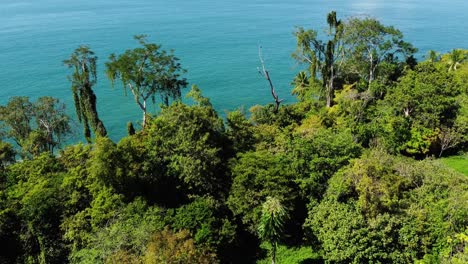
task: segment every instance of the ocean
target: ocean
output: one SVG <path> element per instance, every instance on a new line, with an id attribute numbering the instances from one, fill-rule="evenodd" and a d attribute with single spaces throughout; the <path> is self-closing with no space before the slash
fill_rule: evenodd
<path id="1" fill-rule="evenodd" d="M 172 49 L 187 72 L 185 76 L 191 84 L 197 84 L 221 114 L 240 107 L 247 109 L 253 105 L 271 102 L 268 84 L 258 73 L 257 68 L 260 64 L 258 57 L 258 45 L 262 46 L 266 65 L 279 94 L 288 104 L 295 101 L 290 94 L 292 78 L 302 68 L 290 57 L 296 46 L 293 32 L 297 26 L 325 30 L 327 13 L 336 9 L 339 18 L 361 15 L 369 15 L 378 19 L 386 25 L 393 25 L 404 33 L 406 39 L 419 49 L 417 56 L 421 59 L 428 50 L 447 52 L 455 48 L 468 48 L 468 26 L 466 22 L 468 4 L 467 0 L 347 0 L 297 0 L 293 1 L 271 0 L 200 0 L 196 1 L 182 0 L 83 0 L 77 1 L 55 0 L 0 0 L 0 104 L 5 104 L 11 96 L 28 96 L 34 99 L 41 96 L 54 96 L 66 103 L 71 117 L 76 120 L 67 76 L 71 71 L 61 63 L 81 44 L 89 45 L 98 57 L 98 83 L 95 89 L 98 100 L 98 112 L 114 141 L 126 135 L 126 125 L 127 121 L 140 122 L 141 112 L 131 97 L 126 97 L 119 83 L 113 89 L 104 74 L 104 64 L 111 53 L 118 54 L 137 45 L 132 36 L 147 33 L 149 41 L 163 45 L 163 49 Z M 81 132 L 81 126 L 75 122 L 78 136 Z M 157 111 L 157 107 L 152 107 L 151 112 Z"/>

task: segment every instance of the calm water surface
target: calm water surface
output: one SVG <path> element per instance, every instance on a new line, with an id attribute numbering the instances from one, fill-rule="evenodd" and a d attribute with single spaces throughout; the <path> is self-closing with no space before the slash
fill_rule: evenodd
<path id="1" fill-rule="evenodd" d="M 137 121 L 141 118 L 139 110 L 130 97 L 125 97 L 120 86 L 112 89 L 104 74 L 104 63 L 110 53 L 117 53 L 136 46 L 131 36 L 138 34 L 148 34 L 151 41 L 162 44 L 165 49 L 173 49 L 188 72 L 186 76 L 191 84 L 198 84 L 221 113 L 242 106 L 248 107 L 269 102 L 270 96 L 266 81 L 260 77 L 257 71 L 258 62 L 257 45 L 262 44 L 266 62 L 281 97 L 290 102 L 295 101 L 290 95 L 290 81 L 299 69 L 290 56 L 296 46 L 292 33 L 296 25 L 320 29 L 324 28 L 326 13 L 336 9 L 340 18 L 365 14 L 375 17 L 388 25 L 394 25 L 404 33 L 407 39 L 420 49 L 419 58 L 430 49 L 446 52 L 454 48 L 468 48 L 468 25 L 466 21 L 467 0 L 347 0 L 267 0 L 239 0 L 235 1 L 217 0 L 92 0 L 0 0 L 0 104 L 6 103 L 11 96 L 25 95 L 34 98 L 47 95 L 58 97 L 67 103 L 70 114 L 74 117 L 72 100 L 67 76 L 68 70 L 62 63 L 79 44 L 89 44 L 99 57 L 99 82 L 96 88 L 98 99 L 98 109 L 113 140 L 126 135 L 126 121 Z"/>

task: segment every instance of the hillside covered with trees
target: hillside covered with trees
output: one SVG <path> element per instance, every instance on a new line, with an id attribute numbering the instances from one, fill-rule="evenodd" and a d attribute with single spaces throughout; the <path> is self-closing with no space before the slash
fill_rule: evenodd
<path id="1" fill-rule="evenodd" d="M 297 95 L 297 103 L 284 104 L 259 50 L 259 70 L 265 81 L 265 96 L 272 96 L 272 104 L 252 106 L 247 112 L 241 108 L 221 116 L 195 84 L 182 99 L 183 89 L 189 85 L 183 75 L 185 71 L 175 55 L 150 42 L 145 36 L 136 36 L 139 46 L 110 56 L 104 69 L 96 69 L 97 57 L 89 46 L 80 46 L 63 63 L 70 68 L 69 79 L 76 112 L 86 144 L 65 145 L 67 135 L 73 130 L 64 105 L 54 97 L 42 97 L 33 102 L 28 97 L 12 97 L 6 105 L 0 106 L 0 216 L 0 263 L 468 263 L 468 158 L 465 154 L 468 150 L 468 51 L 457 48 L 444 55 L 431 50 L 421 62 L 415 59 L 416 48 L 406 41 L 399 30 L 369 17 L 353 17 L 342 21 L 333 11 L 324 20 L 325 35 L 320 29 L 296 28 L 297 47 L 291 56 L 304 67 L 292 81 L 292 94 Z M 97 98 L 93 90 L 100 70 L 105 71 L 113 86 L 123 89 L 142 114 L 141 126 L 128 123 L 128 135 L 117 142 L 110 140 L 96 107 L 103 98 Z M 149 113 L 148 104 L 160 104 L 159 113 Z M 457 167 L 447 165 L 456 156 Z"/>

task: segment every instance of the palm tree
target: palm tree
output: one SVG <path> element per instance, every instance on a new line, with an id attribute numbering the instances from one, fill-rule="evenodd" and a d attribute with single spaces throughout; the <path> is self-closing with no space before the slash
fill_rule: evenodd
<path id="1" fill-rule="evenodd" d="M 440 55 L 441 57 L 440 53 L 433 50 L 432 50 L 428 51 L 428 52 L 426 56 L 428 60 L 428 61 L 432 62 L 436 62 L 440 61 Z"/>
<path id="2" fill-rule="evenodd" d="M 294 79 L 292 83 L 292 85 L 294 85 L 292 92 L 293 95 L 297 95 L 298 99 L 302 101 L 304 100 L 306 95 L 307 89 L 309 87 L 310 83 L 309 84 L 309 79 L 305 71 L 302 71 L 298 73 L 298 74 Z"/>
<path id="3" fill-rule="evenodd" d="M 259 235 L 260 239 L 266 241 L 271 244 L 271 256 L 272 264 L 276 264 L 276 253 L 278 242 L 282 235 L 283 231 L 283 224 L 287 217 L 286 211 L 279 199 L 272 197 L 267 197 L 267 198 L 262 207 L 262 213 L 258 230 Z"/>
<path id="4" fill-rule="evenodd" d="M 461 49 L 453 49 L 448 55 L 448 59 L 449 71 L 453 70 L 457 70 L 457 67 L 467 59 L 467 55 L 465 51 Z"/>

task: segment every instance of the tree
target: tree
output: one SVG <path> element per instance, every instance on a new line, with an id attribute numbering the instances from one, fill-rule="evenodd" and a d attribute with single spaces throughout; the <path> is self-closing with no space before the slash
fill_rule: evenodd
<path id="1" fill-rule="evenodd" d="M 292 161 L 285 155 L 279 154 L 275 155 L 267 151 L 257 151 L 240 154 L 237 160 L 232 162 L 231 172 L 233 177 L 233 182 L 227 204 L 235 215 L 240 217 L 247 228 L 253 234 L 257 234 L 257 229 L 260 222 L 262 209 L 262 204 L 269 196 L 276 197 L 281 200 L 284 205 L 292 211 L 296 209 L 295 206 L 300 203 L 297 181 L 298 176 L 291 165 Z M 293 218 L 290 220 L 299 221 Z"/>
<path id="2" fill-rule="evenodd" d="M 227 217 L 225 209 L 227 209 L 214 199 L 206 197 L 201 198 L 197 198 L 192 202 L 173 210 L 169 210 L 166 215 L 166 220 L 173 229 L 178 230 L 188 230 L 195 241 L 195 243 L 201 248 L 211 249 L 219 254 L 217 254 L 221 259 L 223 256 L 225 261 L 233 261 L 228 257 L 237 258 L 229 253 L 235 251 L 231 248 L 235 245 L 236 226 Z"/>
<path id="3" fill-rule="evenodd" d="M 284 222 L 287 216 L 286 210 L 281 203 L 279 199 L 272 197 L 267 197 L 266 201 L 263 203 L 262 210 L 262 214 L 260 219 L 260 223 L 258 227 L 258 232 L 260 239 L 264 240 L 271 244 L 272 249 L 271 256 L 272 264 L 275 264 L 276 260 L 276 251 L 278 244 L 283 232 L 283 228 Z"/>
<path id="4" fill-rule="evenodd" d="M 427 60 L 431 62 L 436 62 L 440 61 L 441 56 L 440 53 L 433 50 L 429 50 L 426 56 Z"/>
<path id="5" fill-rule="evenodd" d="M 3 124 L 6 136 L 14 140 L 23 150 L 23 157 L 27 153 L 35 155 L 47 151 L 52 153 L 57 146 L 60 146 L 65 136 L 71 132 L 69 122 L 69 118 L 66 114 L 65 107 L 58 99 L 51 97 L 41 97 L 35 102 L 30 102 L 28 97 L 12 97 L 6 106 L 0 106 L 0 120 Z"/>
<path id="6" fill-rule="evenodd" d="M 343 36 L 343 41 L 346 45 L 347 61 L 346 67 L 348 72 L 356 74 L 368 83 L 368 89 L 372 83 L 378 76 L 379 70 L 384 63 L 388 62 L 393 63 L 397 59 L 397 55 L 403 55 L 406 59 L 417 51 L 410 43 L 403 41 L 403 34 L 397 29 L 391 26 L 385 26 L 375 19 L 367 17 L 363 18 L 353 17 L 344 23 Z"/>
<path id="7" fill-rule="evenodd" d="M 344 48 L 342 40 L 343 28 L 342 21 L 337 19 L 335 10 L 327 14 L 327 22 L 329 26 L 328 35 L 330 37 L 328 41 L 324 42 L 318 39 L 318 35 L 316 31 L 312 30 L 305 30 L 304 28 L 300 27 L 295 33 L 297 41 L 297 49 L 293 56 L 300 62 L 305 62 L 309 64 L 309 70 L 311 78 L 317 78 L 317 71 L 319 72 L 322 79 L 322 84 L 325 89 L 326 106 L 330 108 L 333 102 L 334 92 L 336 88 L 336 80 L 341 73 L 344 57 Z"/>
<path id="8" fill-rule="evenodd" d="M 58 99 L 51 97 L 41 97 L 33 104 L 34 116 L 38 130 L 44 135 L 45 143 L 42 151 L 48 151 L 51 153 L 53 153 L 55 147 L 61 144 L 64 136 L 70 133 L 69 117 L 65 113 L 65 105 L 61 103 Z"/>
<path id="9" fill-rule="evenodd" d="M 448 70 L 442 65 L 429 62 L 422 62 L 413 70 L 408 71 L 400 80 L 395 87 L 385 97 L 383 102 L 389 105 L 393 109 L 392 114 L 394 116 L 386 120 L 391 126 L 394 131 L 400 130 L 399 126 L 404 126 L 406 131 L 411 131 L 410 138 L 403 138 L 395 145 L 399 145 L 401 150 L 410 154 L 430 154 L 431 148 L 434 143 L 441 143 L 445 145 L 444 140 L 438 141 L 438 132 L 443 128 L 449 128 L 453 127 L 458 114 L 460 110 L 460 104 L 457 98 L 463 89 L 464 83 L 458 80 L 454 72 Z M 404 118 L 404 123 L 394 121 L 398 118 Z"/>
<path id="10" fill-rule="evenodd" d="M 272 81 L 268 70 L 266 69 L 264 61 L 262 54 L 262 50 L 260 45 L 259 50 L 259 57 L 262 67 L 261 69 L 258 69 L 259 73 L 263 76 L 264 76 L 267 81 L 268 81 L 270 88 L 271 94 L 274 100 L 275 104 L 274 113 L 277 113 L 280 105 L 283 100 L 284 99 L 279 99 L 279 97 L 275 90 L 275 88 Z"/>
<path id="11" fill-rule="evenodd" d="M 459 65 L 461 65 L 468 57 L 468 52 L 464 51 L 466 50 L 458 49 L 454 49 L 449 53 L 448 54 L 448 58 L 447 63 L 449 67 L 449 71 L 456 71 Z"/>
<path id="12" fill-rule="evenodd" d="M 0 141 L 0 172 L 8 165 L 14 162 L 15 160 L 15 152 L 12 145 L 6 142 L 3 142 L 1 139 Z M 1 184 L 1 179 L 0 182 Z"/>
<path id="13" fill-rule="evenodd" d="M 97 154 L 92 156 L 93 166 L 89 167 L 97 175 L 127 199 L 131 200 L 139 196 L 165 207 L 174 207 L 187 202 L 191 198 L 202 196 L 222 197 L 226 195 L 230 185 L 230 179 L 227 173 L 227 162 L 230 157 L 229 140 L 225 134 L 223 121 L 210 105 L 209 101 L 194 89 L 190 93 L 199 104 L 190 106 L 178 102 L 163 108 L 158 116 L 149 120 L 145 129 L 121 140 L 117 145 L 107 140 L 100 140 L 95 146 Z"/>
<path id="14" fill-rule="evenodd" d="M 300 101 L 305 101 L 306 98 L 308 94 L 308 91 L 310 87 L 310 82 L 306 72 L 304 71 L 300 71 L 296 76 L 292 82 L 293 88 L 291 94 L 296 95 Z"/>
<path id="15" fill-rule="evenodd" d="M 8 167 L 9 188 L 5 193 L 7 196 L 9 204 L 9 209 L 16 213 L 18 228 L 15 233 L 19 235 L 22 248 L 22 255 L 19 257 L 24 261 L 17 261 L 24 263 L 61 263 L 65 262 L 68 251 L 62 237 L 63 234 L 60 229 L 60 223 L 64 209 L 64 204 L 62 203 L 64 196 L 60 186 L 63 180 L 64 174 L 60 172 L 60 166 L 57 161 L 57 159 L 48 153 L 44 153 L 29 160 L 25 160 L 22 162 L 18 162 Z"/>
<path id="16" fill-rule="evenodd" d="M 108 135 L 103 123 L 99 118 L 96 106 L 96 96 L 93 90 L 93 86 L 96 84 L 97 80 L 96 72 L 97 68 L 96 64 L 97 58 L 89 47 L 85 46 L 79 46 L 71 55 L 69 59 L 64 60 L 64 64 L 73 69 L 73 74 L 68 77 L 72 85 L 71 87 L 77 116 L 80 123 L 83 123 L 84 129 L 84 136 L 89 144 L 91 141 L 91 133 L 90 126 L 95 134 L 103 137 Z"/>
<path id="17" fill-rule="evenodd" d="M 31 126 L 32 114 L 31 116 L 33 106 L 28 97 L 11 97 L 6 106 L 0 106 L 0 119 L 2 127 L 7 132 L 4 132 L 6 136 L 14 140 L 17 145 L 21 147 L 23 144 L 24 140 L 28 137 L 32 130 Z"/>
<path id="18" fill-rule="evenodd" d="M 181 78 L 180 75 L 185 72 L 178 61 L 179 59 L 172 54 L 162 50 L 160 45 L 151 43 L 147 43 L 145 34 L 134 37 L 142 47 L 136 48 L 131 50 L 127 50 L 122 54 L 117 57 L 114 53 L 109 56 L 110 61 L 106 63 L 106 72 L 113 85 L 116 79 L 121 79 L 125 92 L 129 89 L 133 96 L 135 101 L 142 111 L 143 115 L 142 127 L 145 128 L 147 121 L 147 106 L 148 100 L 155 101 L 155 95 L 159 94 L 165 105 L 169 105 L 169 99 L 179 99 L 181 95 L 181 88 L 186 87 L 187 83 L 185 78 Z"/>
<path id="19" fill-rule="evenodd" d="M 328 185 L 328 181 L 335 173 L 348 164 L 351 159 L 359 157 L 362 151 L 362 147 L 353 140 L 353 135 L 348 131 L 335 132 L 331 129 L 320 128 L 315 130 L 313 136 L 307 137 L 298 137 L 294 139 L 288 151 L 292 154 L 291 163 L 297 175 L 303 175 L 300 179 L 296 180 L 307 195 L 308 199 L 321 200 Z"/>
<path id="20" fill-rule="evenodd" d="M 447 244 L 447 238 L 465 230 L 467 222 L 466 190 L 468 181 L 465 176 L 442 166 L 433 161 L 416 161 L 412 159 L 392 156 L 382 152 L 373 150 L 364 154 L 361 158 L 352 160 L 350 165 L 341 170 L 330 179 L 325 198 L 318 204 L 310 204 L 309 209 L 309 217 L 304 226 L 311 229 L 311 233 L 320 241 L 324 258 L 331 263 L 413 263 L 427 255 L 432 254 L 437 257 L 444 248 L 453 246 Z"/>
<path id="21" fill-rule="evenodd" d="M 248 120 L 242 110 L 235 110 L 227 114 L 226 121 L 228 127 L 227 134 L 229 138 L 232 143 L 234 150 L 237 153 L 245 152 L 252 149 L 255 142 L 254 135 L 253 125 Z"/>
<path id="22" fill-rule="evenodd" d="M 440 158 L 445 150 L 447 150 L 451 148 L 454 148 L 461 143 L 462 143 L 464 138 L 464 134 L 461 132 L 455 127 L 450 128 L 448 127 L 442 127 L 439 132 L 438 137 L 440 147 L 440 151 L 438 157 Z"/>
<path id="23" fill-rule="evenodd" d="M 194 241 L 190 236 L 189 232 L 185 230 L 182 230 L 178 232 L 174 232 L 167 228 L 162 231 L 154 234 L 147 246 L 146 252 L 143 258 L 145 264 L 168 263 L 183 263 L 206 264 L 218 263 L 216 256 L 212 253 L 206 250 L 198 249 Z"/>

